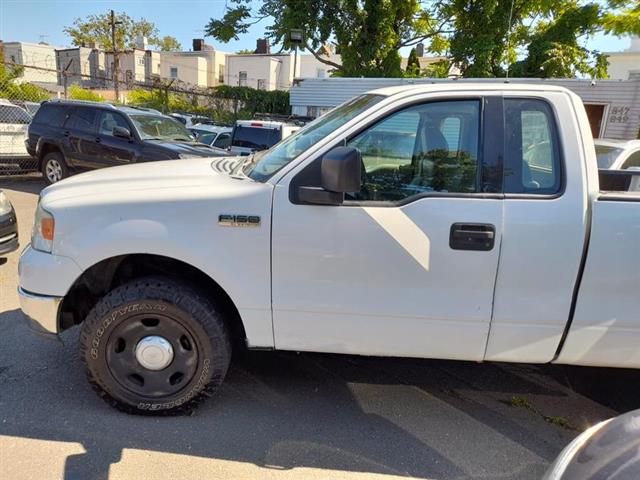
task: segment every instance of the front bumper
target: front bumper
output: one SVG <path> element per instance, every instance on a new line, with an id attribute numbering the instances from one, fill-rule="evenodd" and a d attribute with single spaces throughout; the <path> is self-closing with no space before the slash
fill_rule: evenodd
<path id="1" fill-rule="evenodd" d="M 14 251 L 19 248 L 19 241 L 17 233 L 11 234 L 5 237 L 0 237 L 0 256 Z"/>
<path id="2" fill-rule="evenodd" d="M 59 334 L 59 326 L 58 321 L 60 305 L 62 301 L 63 297 L 41 295 L 29 292 L 19 287 L 18 291 L 21 309 L 28 319 L 31 327 L 38 333 L 55 334 Z"/>
<path id="3" fill-rule="evenodd" d="M 19 245 L 18 240 L 18 231 L 17 220 L 14 209 L 11 209 L 11 211 L 4 215 L 0 216 L 0 255 L 2 255 L 13 251 L 17 249 Z"/>
<path id="4" fill-rule="evenodd" d="M 61 304 L 63 299 L 82 272 L 71 258 L 38 251 L 28 246 L 22 252 L 18 266 L 19 276 L 19 295 L 21 308 L 30 321 L 32 327 L 39 332 L 53 334 L 60 333 L 60 325 L 59 321 Z"/>

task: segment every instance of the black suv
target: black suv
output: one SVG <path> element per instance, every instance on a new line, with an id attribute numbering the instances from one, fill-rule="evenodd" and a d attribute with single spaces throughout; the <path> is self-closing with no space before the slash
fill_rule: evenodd
<path id="1" fill-rule="evenodd" d="M 228 156 L 226 151 L 195 142 L 186 128 L 179 122 L 155 110 L 133 107 L 116 106 L 106 103 L 55 100 L 43 102 L 28 128 L 28 137 L 25 142 L 28 153 L 38 159 L 38 168 L 42 172 L 47 183 L 52 184 L 68 176 L 74 172 L 147 161 L 201 157 Z"/>

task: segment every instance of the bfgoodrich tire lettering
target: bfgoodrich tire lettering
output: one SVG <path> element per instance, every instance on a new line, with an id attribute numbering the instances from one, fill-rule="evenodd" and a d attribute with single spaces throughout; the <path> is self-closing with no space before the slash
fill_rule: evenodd
<path id="1" fill-rule="evenodd" d="M 205 397 L 210 396 L 223 380 L 228 368 L 231 356 L 231 346 L 226 326 L 214 303 L 190 286 L 160 277 L 148 277 L 135 280 L 116 288 L 100 300 L 89 314 L 83 325 L 81 335 L 81 356 L 86 366 L 88 379 L 92 386 L 103 399 L 113 406 L 130 413 L 176 414 L 189 410 Z M 144 335 L 165 337 L 172 345 L 175 356 L 170 365 L 160 371 L 145 370 L 136 360 L 135 346 Z M 176 383 L 165 382 L 162 376 L 169 373 L 181 360 L 185 364 Z M 147 383 L 161 385 L 156 390 L 144 390 Z M 127 377 L 129 368 L 133 373 Z"/>

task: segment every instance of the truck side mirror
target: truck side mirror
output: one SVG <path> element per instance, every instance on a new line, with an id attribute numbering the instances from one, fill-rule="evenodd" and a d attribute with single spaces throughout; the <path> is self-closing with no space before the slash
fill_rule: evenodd
<path id="1" fill-rule="evenodd" d="M 114 137 L 123 138 L 129 140 L 131 139 L 131 133 L 127 128 L 118 126 L 114 126 L 112 132 Z"/>
<path id="2" fill-rule="evenodd" d="M 360 151 L 352 147 L 336 147 L 325 154 L 321 160 L 320 177 L 321 188 L 303 186 L 298 188 L 298 198 L 303 203 L 325 205 L 339 205 L 343 203 L 345 193 L 354 193 L 360 191 L 361 185 L 362 160 Z"/>

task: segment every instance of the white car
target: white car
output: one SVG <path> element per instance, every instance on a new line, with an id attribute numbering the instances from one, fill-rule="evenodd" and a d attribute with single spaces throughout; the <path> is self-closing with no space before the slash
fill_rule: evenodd
<path id="1" fill-rule="evenodd" d="M 231 141 L 231 137 L 233 129 L 229 127 L 217 126 L 202 124 L 198 124 L 188 129 L 196 136 L 196 141 L 212 146 L 223 149 L 229 148 Z"/>
<path id="2" fill-rule="evenodd" d="M 599 191 L 598 167 L 587 114 L 579 97 L 561 86 L 458 82 L 384 88 L 359 96 L 315 120 L 271 148 L 225 169 L 231 158 L 169 161 L 110 168 L 71 177 L 43 190 L 37 207 L 31 243 L 21 255 L 19 289 L 22 310 L 38 330 L 54 335 L 79 325 L 80 347 L 90 382 L 110 404 L 130 412 L 186 411 L 222 383 L 235 347 L 368 355 L 640 368 L 639 295 L 640 193 Z M 537 148 L 535 159 L 524 154 Z"/>
<path id="3" fill-rule="evenodd" d="M 187 128 L 189 129 L 200 123 L 210 121 L 208 117 L 186 114 L 175 113 L 171 113 L 168 115 L 181 123 Z"/>
<path id="4" fill-rule="evenodd" d="M 27 138 L 27 128 L 32 118 L 30 114 L 20 106 L 16 105 L 5 99 L 0 99 L 0 167 L 8 165 L 20 168 L 33 161 L 26 149 L 25 142 Z"/>
<path id="5" fill-rule="evenodd" d="M 640 168 L 640 140 L 594 139 L 598 165 L 600 169 L 622 170 L 632 168 Z"/>

